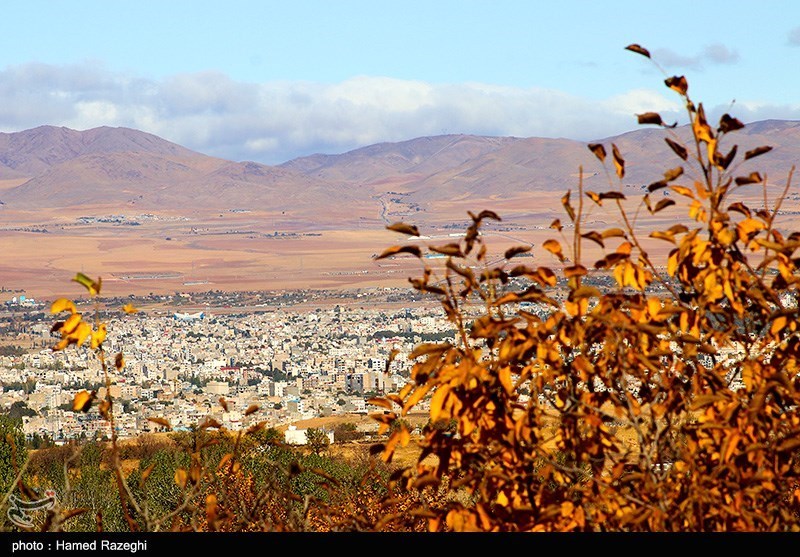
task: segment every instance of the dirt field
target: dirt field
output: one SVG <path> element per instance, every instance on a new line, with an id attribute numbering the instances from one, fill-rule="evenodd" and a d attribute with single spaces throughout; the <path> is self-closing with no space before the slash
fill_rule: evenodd
<path id="1" fill-rule="evenodd" d="M 375 219 L 349 222 L 344 218 L 338 228 L 286 218 L 278 222 L 273 215 L 250 213 L 199 214 L 123 215 L 128 225 L 117 222 L 85 222 L 79 212 L 56 214 L 13 212 L 0 208 L 0 288 L 45 299 L 82 294 L 80 287 L 69 281 L 78 272 L 103 279 L 105 296 L 218 290 L 225 291 L 298 289 L 331 289 L 382 286 L 409 287 L 408 277 L 421 275 L 422 262 L 407 254 L 377 261 L 373 258 L 387 247 L 409 241 L 405 236 L 384 229 L 387 222 L 378 218 L 377 205 Z M 412 240 L 419 245 L 441 245 L 456 241 L 470 219 L 466 213 L 489 209 L 501 215 L 502 223 L 488 221 L 483 230 L 489 249 L 489 262 L 501 261 L 504 250 L 515 245 L 532 245 L 531 258 L 511 260 L 510 264 L 561 267 L 556 257 L 540 247 L 548 239 L 560 239 L 567 259 L 572 260 L 572 227 L 561 203 L 561 195 L 550 192 L 516 199 L 493 199 L 480 202 L 456 200 L 437 206 L 435 212 L 386 217 L 417 225 L 424 238 Z M 651 259 L 664 265 L 673 243 L 648 238 L 652 230 L 664 230 L 679 222 L 690 223 L 682 200 L 652 216 L 636 198 L 641 192 L 627 185 L 625 193 L 631 195 L 628 215 Z M 602 208 L 584 199 L 582 232 L 626 227 L 615 206 L 608 201 Z M 604 249 L 593 241 L 583 240 L 581 261 L 588 268 L 604 255 Z M 794 229 L 789 199 L 775 223 L 779 229 Z M 758 206 L 764 202 L 755 189 L 731 199 Z M 109 210 L 86 207 L 85 214 L 106 214 Z M 560 233 L 549 226 L 557 218 L 564 227 Z M 609 239 L 605 248 L 612 252 L 620 239 Z M 577 194 L 572 192 L 572 204 L 578 210 Z"/>

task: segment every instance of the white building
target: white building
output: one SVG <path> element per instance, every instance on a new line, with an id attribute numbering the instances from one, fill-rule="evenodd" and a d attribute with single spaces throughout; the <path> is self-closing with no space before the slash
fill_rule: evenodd
<path id="1" fill-rule="evenodd" d="M 284 440 L 286 444 L 297 445 L 305 445 L 308 443 L 307 436 L 307 429 L 297 429 L 295 425 L 290 425 L 284 435 Z M 327 436 L 331 444 L 334 440 L 334 435 L 332 431 L 324 432 Z"/>

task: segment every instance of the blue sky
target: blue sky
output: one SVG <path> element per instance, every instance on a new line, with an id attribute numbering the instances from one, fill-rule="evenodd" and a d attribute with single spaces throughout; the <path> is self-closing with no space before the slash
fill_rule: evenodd
<path id="1" fill-rule="evenodd" d="M 665 119 L 684 121 L 678 98 L 663 86 L 663 75 L 657 66 L 623 48 L 632 42 L 647 47 L 667 75 L 686 75 L 694 102 L 702 102 L 712 117 L 728 112 L 746 122 L 770 118 L 800 119 L 800 1 L 642 1 L 432 0 L 294 0 L 158 1 L 29 0 L 4 4 L 0 28 L 0 131 L 17 131 L 45 124 L 84 129 L 102 125 L 133 127 L 211 155 L 274 164 L 311 153 L 338 153 L 369 144 L 443 133 L 556 137 L 593 141 L 636 128 L 635 113 L 659 110 Z"/>

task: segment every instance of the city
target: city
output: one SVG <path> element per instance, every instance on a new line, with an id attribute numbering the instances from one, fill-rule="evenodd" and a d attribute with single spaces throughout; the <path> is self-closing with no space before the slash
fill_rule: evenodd
<path id="1" fill-rule="evenodd" d="M 106 359 L 112 363 L 115 353 L 122 352 L 126 363 L 121 372 L 108 365 L 117 436 L 124 439 L 164 428 L 147 418 L 165 418 L 176 431 L 213 419 L 232 431 L 262 422 L 270 428 L 304 419 L 351 413 L 365 414 L 378 409 L 367 404 L 370 397 L 397 391 L 406 383 L 412 363 L 407 357 L 416 344 L 450 339 L 454 332 L 435 300 L 406 308 L 404 304 L 420 297 L 409 289 L 374 288 L 361 291 L 332 293 L 292 292 L 275 293 L 259 303 L 254 294 L 228 293 L 178 294 L 134 301 L 155 308 L 128 315 L 114 309 L 113 300 L 104 302 L 99 318 L 108 324 L 108 338 L 104 344 Z M 17 347 L 0 357 L 1 406 L 7 413 L 14 405 L 23 411 L 24 431 L 29 439 L 37 435 L 61 443 L 73 438 L 109 438 L 109 425 L 94 408 L 87 413 L 71 411 L 73 396 L 82 390 L 96 390 L 99 399 L 105 396 L 104 372 L 96 353 L 86 346 L 53 352 L 56 337 L 50 330 L 57 317 L 49 314 L 49 304 L 16 296 L 5 305 L 16 310 L 6 318 L 6 345 Z M 194 311 L 212 302 L 221 306 L 218 310 Z M 89 302 L 79 310 L 90 316 L 93 309 Z M 260 407 L 257 413 L 243 415 L 252 404 Z M 387 365 L 392 350 L 398 355 Z M 225 399 L 227 410 L 220 405 L 219 398 Z"/>

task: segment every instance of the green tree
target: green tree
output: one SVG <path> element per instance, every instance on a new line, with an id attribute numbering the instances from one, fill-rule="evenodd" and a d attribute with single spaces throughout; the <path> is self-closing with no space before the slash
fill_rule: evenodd
<path id="1" fill-rule="evenodd" d="M 27 416 L 35 416 L 38 414 L 29 407 L 26 402 L 22 401 L 15 401 L 11 406 L 9 410 L 8 415 L 12 419 L 21 421 L 22 417 Z"/>
<path id="2" fill-rule="evenodd" d="M 23 465 L 27 461 L 28 454 L 21 419 L 16 419 L 6 415 L 0 415 L 0 492 L 6 495 L 14 486 L 14 481 Z"/>
<path id="3" fill-rule="evenodd" d="M 340 423 L 334 429 L 334 442 L 346 442 L 360 439 L 364 437 L 364 433 L 359 431 L 354 423 Z"/>
<path id="4" fill-rule="evenodd" d="M 258 430 L 251 435 L 254 441 L 263 446 L 268 446 L 282 444 L 284 439 L 283 435 L 280 431 L 273 427 Z"/>
<path id="5" fill-rule="evenodd" d="M 318 455 L 327 450 L 330 443 L 330 440 L 326 432 L 318 428 L 308 428 L 306 434 L 307 444 L 314 454 Z"/>

